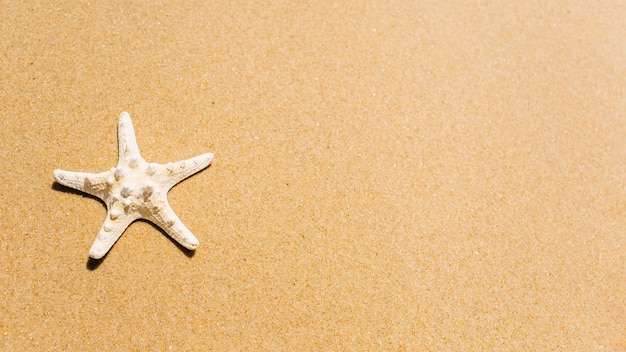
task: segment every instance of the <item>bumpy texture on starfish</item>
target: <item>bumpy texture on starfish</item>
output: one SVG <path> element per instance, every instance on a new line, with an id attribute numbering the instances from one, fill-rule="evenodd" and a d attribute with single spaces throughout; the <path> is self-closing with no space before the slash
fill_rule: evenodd
<path id="1" fill-rule="evenodd" d="M 90 258 L 99 259 L 106 254 L 131 223 L 138 219 L 147 219 L 161 228 L 170 236 L 188 250 L 195 250 L 199 243 L 196 238 L 179 219 L 168 203 L 167 192 L 177 183 L 207 167 L 213 159 L 213 153 L 207 153 L 185 160 L 164 165 L 153 163 L 148 163 L 141 157 L 136 140 L 135 133 L 130 116 L 126 111 L 120 114 L 118 127 L 119 159 L 117 167 L 101 173 L 72 172 L 56 169 L 53 173 L 56 182 L 100 198 L 104 201 L 107 207 L 107 217 L 89 252 Z"/>

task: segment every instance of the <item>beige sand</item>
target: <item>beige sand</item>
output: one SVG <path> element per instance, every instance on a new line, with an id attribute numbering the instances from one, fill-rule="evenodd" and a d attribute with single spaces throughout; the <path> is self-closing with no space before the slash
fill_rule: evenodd
<path id="1" fill-rule="evenodd" d="M 56 350 L 439 351 L 552 351 L 624 351 L 626 347 L 626 89 L 626 6 L 617 0 L 584 5 L 563 1 L 551 5 L 469 2 L 463 5 L 409 1 L 365 3 L 358 1 L 239 5 L 208 1 L 184 5 L 173 1 L 142 5 L 122 2 L 27 4 L 18 1 L 0 4 L 0 151 L 3 162 L 0 190 L 0 350 Z M 163 163 L 214 151 L 214 165 L 175 187 L 168 195 L 174 210 L 201 242 L 195 255 L 188 255 L 146 221 L 133 223 L 101 263 L 88 263 L 88 251 L 106 214 L 102 203 L 53 185 L 52 169 L 101 172 L 117 164 L 116 122 L 120 111 L 132 114 L 142 155 L 148 160 Z"/>

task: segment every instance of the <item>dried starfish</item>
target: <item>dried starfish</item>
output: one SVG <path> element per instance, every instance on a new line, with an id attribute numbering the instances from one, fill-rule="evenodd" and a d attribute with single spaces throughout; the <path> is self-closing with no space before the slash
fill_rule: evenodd
<path id="1" fill-rule="evenodd" d="M 72 172 L 56 169 L 53 173 L 56 182 L 102 199 L 107 207 L 107 217 L 89 252 L 90 258 L 99 259 L 106 255 L 110 249 L 132 222 L 138 219 L 146 219 L 161 228 L 182 246 L 190 250 L 195 250 L 199 243 L 197 239 L 180 220 L 168 203 L 167 192 L 177 183 L 207 167 L 213 159 L 213 153 L 207 153 L 185 160 L 164 165 L 153 163 L 148 163 L 141 157 L 136 140 L 135 133 L 130 116 L 127 112 L 122 112 L 119 119 L 118 127 L 119 159 L 117 167 L 101 173 Z"/>

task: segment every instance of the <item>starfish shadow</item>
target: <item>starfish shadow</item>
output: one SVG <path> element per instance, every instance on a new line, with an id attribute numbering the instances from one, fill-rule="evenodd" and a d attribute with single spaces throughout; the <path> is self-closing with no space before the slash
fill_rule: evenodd
<path id="1" fill-rule="evenodd" d="M 94 259 L 90 257 L 88 259 L 86 263 L 86 268 L 91 271 L 93 271 L 97 269 L 102 263 L 106 257 L 108 255 L 105 255 L 105 256 L 99 259 Z"/>
<path id="2" fill-rule="evenodd" d="M 53 182 L 51 186 L 52 191 L 53 190 L 71 194 L 78 195 L 88 198 L 96 200 L 101 204 L 102 204 L 106 211 L 106 204 L 99 198 L 95 196 L 74 189 L 63 185 L 56 182 Z"/>

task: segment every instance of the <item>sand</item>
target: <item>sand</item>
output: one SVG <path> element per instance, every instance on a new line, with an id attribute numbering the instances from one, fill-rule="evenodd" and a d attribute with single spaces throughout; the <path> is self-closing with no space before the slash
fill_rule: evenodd
<path id="1" fill-rule="evenodd" d="M 0 350 L 408 351 L 625 351 L 626 338 L 626 6 L 619 1 L 530 3 L 490 2 L 340 2 L 239 4 L 212 2 L 184 3 L 62 2 L 4 2 L 0 7 L 0 150 L 3 162 L 0 187 Z M 145 160 L 164 163 L 214 151 L 213 165 L 170 190 L 170 205 L 201 242 L 195 253 L 187 253 L 149 222 L 134 222 L 102 261 L 88 261 L 88 251 L 107 213 L 102 202 L 54 184 L 53 169 L 100 172 L 117 165 L 116 123 L 122 110 L 132 115 L 140 149 Z"/>

